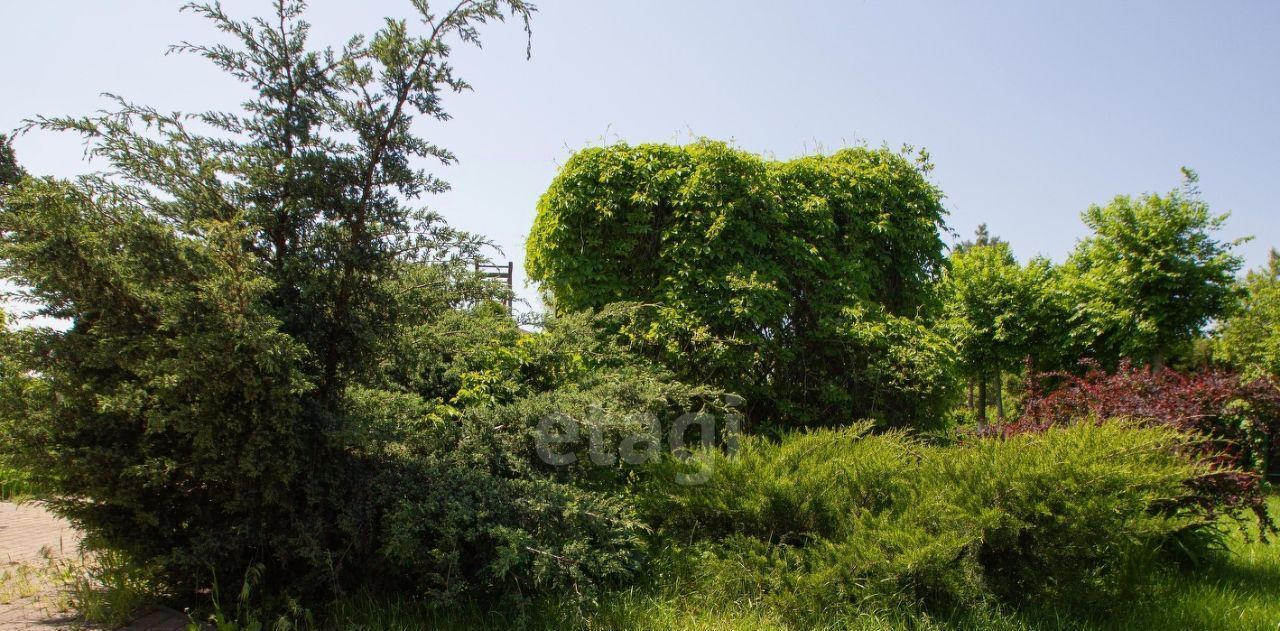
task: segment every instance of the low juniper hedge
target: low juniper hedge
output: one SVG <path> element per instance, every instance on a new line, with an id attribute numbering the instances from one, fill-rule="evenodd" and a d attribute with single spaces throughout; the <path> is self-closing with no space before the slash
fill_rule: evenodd
<path id="1" fill-rule="evenodd" d="M 1165 425 L 1202 438 L 1185 449 L 1212 468 L 1212 474 L 1188 482 L 1197 490 L 1193 499 L 1209 514 L 1253 512 L 1259 522 L 1261 534 L 1280 533 L 1273 518 L 1267 513 L 1265 473 L 1280 461 L 1280 384 L 1270 378 L 1244 379 L 1237 373 L 1223 370 L 1207 370 L 1184 374 L 1168 368 L 1154 370 L 1125 361 L 1113 372 L 1108 372 L 1095 362 L 1083 361 L 1083 374 L 1059 372 L 1029 373 L 1022 413 L 1016 422 L 987 431 L 1007 436 L 1042 432 L 1051 427 L 1069 425 L 1087 419 L 1099 424 L 1118 418 L 1156 425 Z"/>
<path id="2" fill-rule="evenodd" d="M 1150 582 L 1184 551 L 1197 557 L 1221 542 L 1213 521 L 1188 498 L 1196 493 L 1186 482 L 1208 473 L 1208 468 L 1178 448 L 1194 439 L 1169 426 L 1117 423 L 1079 423 L 1003 437 L 977 437 L 961 444 L 937 445 L 906 432 L 872 433 L 870 425 L 792 433 L 777 440 L 745 436 L 737 453 L 705 453 L 712 474 L 704 485 L 682 486 L 671 481 L 682 464 L 672 458 L 659 464 L 641 499 L 641 515 L 651 524 L 670 567 L 659 574 L 680 585 L 680 595 L 697 603 L 751 603 L 775 614 L 790 628 L 829 628 L 832 617 L 909 614 L 946 617 L 957 611 L 1031 607 L 1051 603 L 1061 611 L 1090 616 L 1112 612 L 1147 594 Z"/>

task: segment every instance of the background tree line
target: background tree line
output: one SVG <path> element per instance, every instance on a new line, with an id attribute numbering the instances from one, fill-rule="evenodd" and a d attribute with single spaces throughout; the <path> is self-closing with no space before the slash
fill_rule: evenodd
<path id="1" fill-rule="evenodd" d="M 619 330 L 632 344 L 686 377 L 696 377 L 746 395 L 755 424 L 776 427 L 820 425 L 870 417 L 888 425 L 928 426 L 932 417 L 939 425 L 967 385 L 966 406 L 980 427 L 987 424 L 990 402 L 1000 423 L 1006 421 L 1006 376 L 1035 372 L 1081 372 L 1084 359 L 1113 370 L 1126 360 L 1158 371 L 1167 365 L 1191 367 L 1215 327 L 1219 361 L 1260 376 L 1276 334 L 1263 323 L 1269 271 L 1251 273 L 1242 284 L 1235 278 L 1243 262 L 1233 251 L 1242 240 L 1220 240 L 1226 215 L 1213 213 L 1198 192 L 1196 174 L 1185 169 L 1183 186 L 1165 194 L 1123 195 L 1081 213 L 1091 232 L 1060 265 L 1038 256 L 1020 265 L 1010 244 L 989 234 L 986 226 L 947 253 L 940 236 L 945 227 L 939 192 L 927 182 L 928 164 L 882 149 L 858 148 L 785 162 L 764 161 L 721 144 L 704 142 L 688 146 L 624 145 L 583 150 L 567 163 L 542 199 L 528 249 L 528 271 L 557 311 L 595 310 L 620 301 L 634 304 L 634 318 Z"/>

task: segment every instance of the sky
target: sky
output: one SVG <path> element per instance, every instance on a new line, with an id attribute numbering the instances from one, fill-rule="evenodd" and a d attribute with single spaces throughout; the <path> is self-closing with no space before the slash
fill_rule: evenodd
<path id="1" fill-rule="evenodd" d="M 797 0 L 782 2 L 687 0 L 542 0 L 533 22 L 532 59 L 525 60 L 525 37 L 518 24 L 492 24 L 483 28 L 484 49 L 456 46 L 453 62 L 475 89 L 446 99 L 452 121 L 419 121 L 417 133 L 457 153 L 459 164 L 431 169 L 453 185 L 453 190 L 425 201 L 455 226 L 488 236 L 504 250 L 493 257 L 516 262 L 518 292 L 533 301 L 537 291 L 523 282 L 523 248 L 540 196 L 573 150 L 621 141 L 682 143 L 701 137 L 730 141 L 743 149 L 783 159 L 860 144 L 927 147 L 935 166 L 932 177 L 946 195 L 950 229 L 967 238 L 980 222 L 1011 243 L 1020 259 L 1040 254 L 1060 261 L 1086 233 L 1079 212 L 1119 195 L 1169 191 L 1179 185 L 1182 165 L 1199 171 L 1204 198 L 1216 212 L 1232 212 L 1221 238 L 1255 237 L 1238 249 L 1249 267 L 1262 266 L 1269 248 L 1280 244 L 1276 187 L 1280 161 L 1280 1 L 1049 1 Z M 247 97 L 246 88 L 195 56 L 165 55 L 169 43 L 222 41 L 209 24 L 167 0 L 0 1 L 0 130 L 10 130 L 32 115 L 85 115 L 109 104 L 100 94 L 107 91 L 169 112 L 232 109 Z M 409 0 L 313 0 L 308 15 L 315 45 L 338 44 L 357 32 L 372 33 L 386 16 L 412 18 Z M 14 141 L 20 162 L 37 175 L 73 176 L 96 168 L 84 162 L 79 138 L 34 131 Z M 268 0 L 224 0 L 228 13 L 245 17 L 270 13 Z"/>

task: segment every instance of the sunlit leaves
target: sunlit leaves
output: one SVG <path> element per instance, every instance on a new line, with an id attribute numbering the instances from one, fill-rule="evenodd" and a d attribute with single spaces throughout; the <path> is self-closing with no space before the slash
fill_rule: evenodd
<path id="1" fill-rule="evenodd" d="M 1085 305 L 1089 318 L 1080 324 L 1096 328 L 1090 354 L 1112 363 L 1119 357 L 1130 357 L 1159 364 L 1195 336 L 1213 319 L 1229 313 L 1236 297 L 1235 274 L 1243 261 L 1231 251 L 1240 241 L 1224 242 L 1215 237 L 1228 215 L 1213 213 L 1199 195 L 1194 173 L 1188 171 L 1184 186 L 1165 195 L 1119 196 L 1105 206 L 1091 206 L 1082 217 L 1094 233 L 1078 245 L 1065 270 L 1076 304 Z"/>
<path id="2" fill-rule="evenodd" d="M 933 312 L 933 284 L 942 266 L 940 193 L 925 177 L 920 163 L 886 149 L 856 148 L 784 162 L 766 160 L 720 143 L 704 141 L 681 147 L 666 145 L 615 146 L 582 150 L 571 158 L 541 200 L 529 243 L 527 263 L 531 278 L 542 281 L 557 310 L 596 308 L 617 301 L 641 302 L 625 330 L 637 347 L 661 359 L 686 378 L 711 381 L 746 396 L 753 420 L 762 424 L 838 424 L 868 415 L 899 423 L 932 416 L 949 389 L 947 343 L 919 324 Z"/>

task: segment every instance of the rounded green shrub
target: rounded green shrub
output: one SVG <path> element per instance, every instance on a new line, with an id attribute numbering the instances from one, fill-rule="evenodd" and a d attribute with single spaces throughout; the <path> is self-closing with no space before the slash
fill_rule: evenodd
<path id="1" fill-rule="evenodd" d="M 857 148 L 785 162 L 769 161 L 718 142 L 704 141 L 684 146 L 626 144 L 580 151 L 567 162 L 540 201 L 528 244 L 526 263 L 530 278 L 540 282 L 558 312 L 600 308 L 623 301 L 632 306 L 617 328 L 630 344 L 673 369 L 680 377 L 729 389 L 747 398 L 747 420 L 757 426 L 831 426 L 871 417 L 893 425 L 913 425 L 942 416 L 951 395 L 951 347 L 928 326 L 934 305 L 931 286 L 943 264 L 941 193 L 926 178 L 927 165 L 886 149 Z"/>

